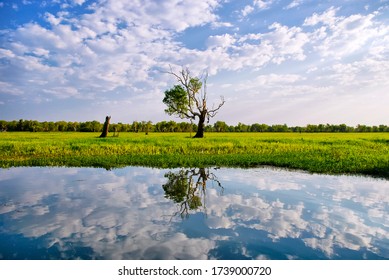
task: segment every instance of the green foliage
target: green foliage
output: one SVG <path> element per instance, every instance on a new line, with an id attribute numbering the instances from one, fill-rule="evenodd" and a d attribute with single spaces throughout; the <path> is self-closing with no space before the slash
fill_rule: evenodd
<path id="1" fill-rule="evenodd" d="M 192 120 L 198 119 L 197 131 L 194 138 L 203 138 L 204 136 L 205 121 L 209 122 L 210 119 L 214 117 L 225 102 L 224 98 L 221 95 L 221 102 L 215 107 L 209 108 L 207 105 L 207 89 L 206 84 L 207 78 L 207 74 L 201 79 L 196 77 L 192 77 L 188 68 L 182 69 L 179 73 L 175 73 L 171 70 L 169 73 L 175 77 L 180 85 L 174 85 L 173 89 L 165 91 L 165 97 L 163 101 L 167 106 L 166 112 L 171 115 L 176 115 L 182 118 L 186 118 Z"/>
<path id="2" fill-rule="evenodd" d="M 164 191 L 165 191 L 165 197 L 173 200 L 174 202 L 179 203 L 183 202 L 188 194 L 188 190 L 189 186 L 188 178 L 186 173 L 183 169 L 178 172 L 179 173 L 169 172 L 163 176 L 168 179 L 168 182 L 162 186 Z"/>
<path id="3" fill-rule="evenodd" d="M 202 86 L 203 83 L 201 82 L 199 78 L 195 77 L 191 77 L 193 78 L 190 78 L 189 87 L 189 92 L 195 94 L 196 94 L 201 90 Z"/>
<path id="4" fill-rule="evenodd" d="M 216 132 L 228 132 L 228 125 L 224 122 L 222 121 L 218 121 L 214 124 L 214 128 Z"/>
<path id="5" fill-rule="evenodd" d="M 305 170 L 312 172 L 338 174 L 365 174 L 389 178 L 389 133 L 383 133 L 209 133 L 207 137 L 201 140 L 189 138 L 187 133 L 154 133 L 147 135 L 140 133 L 121 133 L 119 137 L 98 138 L 99 133 L 41 133 L 15 132 L 13 133 L 0 133 L 0 167 L 5 168 L 13 166 L 85 166 L 109 168 L 132 165 L 168 168 L 173 167 L 197 167 L 218 166 L 241 167 L 254 167 L 265 165 Z"/>
<path id="6" fill-rule="evenodd" d="M 252 124 L 247 124 L 239 123 L 235 126 L 226 124 L 224 121 L 216 121 L 214 125 L 210 125 L 206 126 L 206 132 L 298 132 L 320 133 L 333 132 L 358 132 L 362 133 L 379 132 L 389 132 L 389 126 L 386 125 L 370 126 L 360 124 L 355 127 L 351 127 L 344 124 L 337 125 L 331 124 L 319 124 L 317 125 L 309 124 L 303 127 L 299 126 L 289 127 L 285 124 L 279 124 L 269 125 L 256 123 Z M 53 132 L 100 132 L 104 124 L 97 121 L 75 122 L 57 121 L 59 122 L 39 122 L 35 120 L 28 120 L 10 121 L 0 120 L 0 132 L 5 131 Z M 178 123 L 172 120 L 158 122 L 154 124 L 150 121 L 133 121 L 132 124 L 120 123 L 110 123 L 110 132 L 125 132 L 146 132 L 147 129 L 150 132 L 189 132 L 197 130 L 197 126 L 187 122 L 182 122 Z"/>
<path id="7" fill-rule="evenodd" d="M 203 168 L 199 168 L 199 170 L 193 169 L 188 169 L 186 170 L 182 169 L 177 172 L 169 172 L 164 176 L 169 180 L 162 186 L 165 193 L 165 197 L 170 199 L 179 205 L 179 210 L 177 214 L 179 213 L 181 217 L 188 217 L 190 210 L 196 210 L 203 206 L 202 200 L 205 196 L 206 181 L 209 179 L 209 173 Z"/>
<path id="8" fill-rule="evenodd" d="M 180 117 L 180 118 L 184 118 L 188 111 L 189 104 L 189 100 L 186 92 L 183 87 L 179 85 L 175 85 L 172 89 L 168 90 L 165 91 L 165 96 L 163 100 L 163 102 L 167 107 L 168 108 L 164 111 L 170 115 L 176 115 Z"/>

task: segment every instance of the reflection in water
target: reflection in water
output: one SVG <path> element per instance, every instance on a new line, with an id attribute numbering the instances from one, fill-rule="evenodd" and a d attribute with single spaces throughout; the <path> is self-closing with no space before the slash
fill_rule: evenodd
<path id="1" fill-rule="evenodd" d="M 188 219 L 190 210 L 195 210 L 201 207 L 203 208 L 203 212 L 206 213 L 206 193 L 207 179 L 218 185 L 222 192 L 223 188 L 217 177 L 211 172 L 209 168 L 199 168 L 197 169 L 182 169 L 175 172 L 169 171 L 163 176 L 169 180 L 162 186 L 165 193 L 165 197 L 170 199 L 177 203 L 179 209 L 173 216 L 180 214 L 181 218 L 187 217 Z"/>
<path id="2" fill-rule="evenodd" d="M 128 168 L 110 170 L 87 168 L 22 168 L 0 169 L 0 259 L 389 259 L 389 181 L 362 177 L 314 175 L 269 169 L 218 169 L 166 170 L 128 167 Z"/>

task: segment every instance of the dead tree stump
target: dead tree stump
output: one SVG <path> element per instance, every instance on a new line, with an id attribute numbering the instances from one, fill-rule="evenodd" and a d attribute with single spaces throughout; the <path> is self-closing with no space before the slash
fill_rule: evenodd
<path id="1" fill-rule="evenodd" d="M 107 137 L 109 129 L 109 124 L 111 117 L 112 116 L 106 116 L 106 118 L 103 126 L 103 130 L 100 136 L 101 138 L 106 137 Z"/>

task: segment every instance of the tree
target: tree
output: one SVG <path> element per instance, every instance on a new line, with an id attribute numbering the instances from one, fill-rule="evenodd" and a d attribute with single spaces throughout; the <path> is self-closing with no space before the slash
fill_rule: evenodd
<path id="1" fill-rule="evenodd" d="M 179 214 L 183 218 L 189 217 L 189 213 L 197 210 L 201 207 L 206 214 L 206 194 L 207 180 L 212 180 L 212 185 L 216 182 L 220 189 L 220 194 L 222 194 L 224 189 L 217 177 L 212 173 L 210 169 L 200 168 L 198 169 L 182 169 L 177 172 L 168 172 L 163 176 L 169 180 L 161 186 L 165 193 L 165 197 L 170 199 L 178 205 L 178 211 L 172 215 L 173 217 Z"/>
<path id="2" fill-rule="evenodd" d="M 7 131 L 7 122 L 4 120 L 0 120 L 0 132 L 4 132 Z"/>
<path id="3" fill-rule="evenodd" d="M 139 122 L 137 121 L 133 121 L 132 126 L 132 131 L 138 133 L 139 129 Z"/>
<path id="4" fill-rule="evenodd" d="M 203 78 L 193 77 L 188 69 L 188 68 L 183 69 L 178 73 L 174 73 L 171 68 L 169 74 L 174 76 L 177 80 L 179 84 L 170 89 L 165 91 L 165 95 L 163 102 L 168 108 L 164 111 L 170 115 L 175 115 L 181 118 L 186 118 L 192 120 L 198 119 L 198 123 L 197 132 L 194 138 L 202 138 L 204 135 L 204 125 L 205 121 L 209 122 L 209 119 L 215 116 L 220 108 L 224 105 L 225 102 L 223 97 L 221 97 L 221 101 L 218 106 L 210 108 L 207 107 L 207 90 L 206 86 L 207 78 L 207 74 L 203 75 Z"/>
<path id="5" fill-rule="evenodd" d="M 56 121 L 57 128 L 58 126 L 58 131 L 63 132 L 63 131 L 67 131 L 68 123 L 64 121 L 58 121 L 57 123 Z"/>
<path id="6" fill-rule="evenodd" d="M 148 134 L 152 129 L 152 122 L 150 121 L 147 122 L 146 121 L 144 125 L 145 129 L 145 134 L 148 135 Z"/>
<path id="7" fill-rule="evenodd" d="M 238 132 L 248 132 L 249 130 L 249 125 L 244 124 L 240 122 L 239 122 L 237 126 L 235 127 L 235 131 Z"/>
<path id="8" fill-rule="evenodd" d="M 216 132 L 224 132 L 228 131 L 228 125 L 223 121 L 217 121 L 214 125 L 214 130 L 215 128 Z"/>

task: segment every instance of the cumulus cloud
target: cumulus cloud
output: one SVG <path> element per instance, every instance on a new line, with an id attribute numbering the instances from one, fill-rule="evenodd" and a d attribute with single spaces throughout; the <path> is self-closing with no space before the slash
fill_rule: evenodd
<path id="1" fill-rule="evenodd" d="M 227 48 L 233 45 L 236 40 L 232 35 L 228 34 L 225 34 L 223 35 L 210 36 L 208 39 L 208 40 L 207 44 L 209 48 L 221 47 L 222 48 Z"/>
<path id="2" fill-rule="evenodd" d="M 182 3 L 178 1 L 169 1 L 162 4 L 154 1 L 148 1 L 140 3 L 132 1 L 108 1 L 101 5 L 93 5 L 89 8 L 94 12 L 82 15 L 78 18 L 71 18 L 71 14 L 64 12 L 55 14 L 46 13 L 45 17 L 51 28 L 44 27 L 36 23 L 29 23 L 20 27 L 14 31 L 9 31 L 8 35 L 13 38 L 12 43 L 6 43 L 2 53 L 16 62 L 6 66 L 11 72 L 18 71 L 23 73 L 15 87 L 22 91 L 22 86 L 26 86 L 26 80 L 21 78 L 26 75 L 34 76 L 40 73 L 47 77 L 48 72 L 52 73 L 44 92 L 50 96 L 73 97 L 75 91 L 58 91 L 58 84 L 62 84 L 67 88 L 77 86 L 80 92 L 84 93 L 92 86 L 105 92 L 114 90 L 120 87 L 134 88 L 135 83 L 146 82 L 150 79 L 150 68 L 161 66 L 159 62 L 163 56 L 175 55 L 177 47 L 173 40 L 174 32 L 180 32 L 188 27 L 210 23 L 217 23 L 217 17 L 213 12 L 219 2 L 211 0 L 207 1 L 188 3 Z M 74 1 L 75 4 L 81 5 L 85 1 Z M 11 68 L 18 64 L 18 70 Z M 40 88 L 36 87 L 36 92 L 41 92 Z M 31 77 L 27 80 L 40 80 Z M 34 87 L 29 89 L 34 92 Z"/>
<path id="3" fill-rule="evenodd" d="M 356 89 L 351 86 L 352 78 L 363 78 L 355 80 L 357 84 L 363 83 L 363 89 L 383 92 L 377 85 L 387 73 L 389 29 L 382 20 L 384 9 L 347 14 L 339 7 L 331 7 L 307 15 L 300 20 L 288 24 L 282 19 L 274 20 L 250 19 L 249 14 L 258 11 L 264 13 L 279 5 L 278 1 L 252 1 L 247 5 L 241 4 L 237 10 L 241 16 L 248 17 L 243 21 L 231 21 L 237 13 L 226 16 L 224 9 L 230 3 L 214 0 L 185 2 L 179 1 L 103 1 L 91 3 L 83 0 L 47 3 L 51 7 L 59 3 L 72 6 L 56 10 L 45 11 L 40 19 L 17 25 L 14 29 L 8 28 L 1 31 L 2 37 L 0 51 L 1 82 L 7 86 L 1 88 L 1 93 L 8 96 L 13 92 L 32 100 L 34 96 L 53 101 L 65 98 L 81 100 L 94 98 L 97 103 L 107 102 L 112 96 L 118 102 L 143 95 L 149 107 L 160 108 L 161 104 L 154 101 L 172 82 L 171 76 L 162 74 L 170 65 L 174 67 L 189 66 L 195 74 L 206 70 L 219 81 L 216 87 L 222 89 L 224 81 L 219 73 L 233 72 L 236 77 L 234 86 L 222 90 L 228 100 L 242 84 L 253 84 L 257 72 L 264 76 L 270 73 L 286 77 L 303 76 L 304 85 L 296 83 L 284 87 L 278 95 L 291 96 L 293 92 L 312 92 L 312 96 L 331 85 L 340 93 Z M 294 7 L 302 5 L 304 1 L 291 1 L 283 12 L 292 12 Z M 274 92 L 281 88 L 274 83 L 274 88 L 267 88 L 269 95 L 275 97 Z M 243 102 L 250 96 L 245 96 L 238 107 L 242 110 L 235 114 L 243 116 Z M 187 38 L 197 46 L 186 47 Z M 341 78 L 340 68 L 347 69 Z M 209 30 L 201 36 L 198 30 Z M 224 114 L 219 114 L 231 119 L 232 114 Z M 336 83 L 327 83 L 331 76 Z M 72 9 L 80 9 L 78 14 Z M 350 88 L 340 88 L 346 84 Z M 124 107 L 116 110 L 124 111 Z M 163 108 L 159 116 L 163 116 Z"/>
<path id="4" fill-rule="evenodd" d="M 371 40 L 376 40 L 388 32 L 387 27 L 377 26 L 374 22 L 375 13 L 364 15 L 357 14 L 346 17 L 337 17 L 336 14 L 337 9 L 332 8 L 321 14 L 316 14 L 306 19 L 304 24 L 308 26 L 315 26 L 321 24 L 324 28 L 319 29 L 321 35 L 317 37 L 317 42 L 314 48 L 320 52 L 324 57 L 331 56 L 341 58 L 355 53 L 364 49 Z"/>

